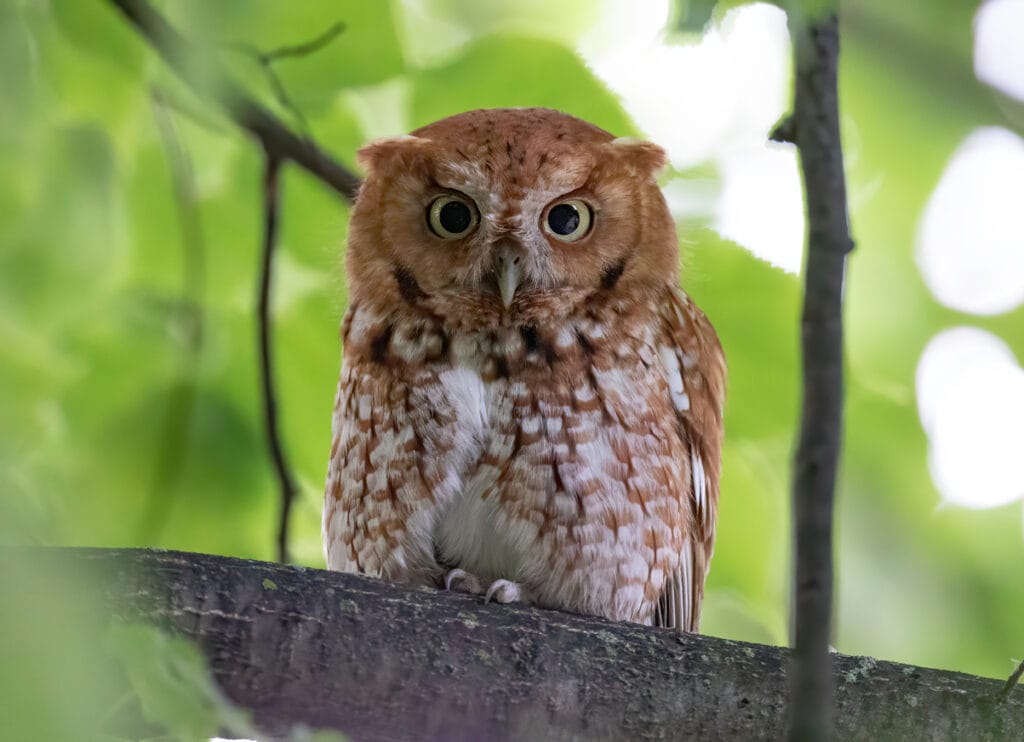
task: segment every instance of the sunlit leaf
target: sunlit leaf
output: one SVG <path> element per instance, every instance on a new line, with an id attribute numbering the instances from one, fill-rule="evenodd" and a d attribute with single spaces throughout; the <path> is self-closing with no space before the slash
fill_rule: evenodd
<path id="1" fill-rule="evenodd" d="M 554 108 L 588 120 L 620 136 L 635 134 L 635 130 L 616 99 L 586 66 L 575 52 L 557 43 L 523 37 L 493 36 L 473 44 L 455 62 L 414 74 L 413 114 L 414 124 L 421 125 L 468 109 L 493 107 L 538 106 Z"/>

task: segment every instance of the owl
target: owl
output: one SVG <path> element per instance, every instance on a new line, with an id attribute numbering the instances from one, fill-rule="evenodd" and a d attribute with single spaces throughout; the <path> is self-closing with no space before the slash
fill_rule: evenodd
<path id="1" fill-rule="evenodd" d="M 573 116 L 546 109 L 492 109 L 458 114 L 399 137 L 373 142 L 358 153 L 367 173 L 351 216 L 347 258 L 349 304 L 342 326 L 342 366 L 335 404 L 322 530 L 328 568 L 478 594 L 499 603 L 517 602 L 619 620 L 697 631 L 706 575 L 714 544 L 719 486 L 725 363 L 718 337 L 705 316 L 679 287 L 676 228 L 654 177 L 666 158 L 655 144 L 615 136 Z"/>

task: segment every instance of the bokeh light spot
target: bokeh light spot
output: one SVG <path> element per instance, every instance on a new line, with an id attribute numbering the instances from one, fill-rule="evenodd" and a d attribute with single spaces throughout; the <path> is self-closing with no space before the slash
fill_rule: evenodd
<path id="1" fill-rule="evenodd" d="M 669 43 L 664 37 L 669 11 L 668 2 L 609 2 L 609 20 L 628 14 L 644 19 L 643 25 L 635 18 L 629 23 L 630 33 L 600 34 L 601 27 L 581 43 L 580 52 L 598 75 L 621 97 L 627 111 L 646 134 L 665 148 L 673 165 L 681 169 L 705 162 L 735 147 L 762 143 L 775 122 L 786 112 L 789 75 L 789 40 L 784 11 L 775 6 L 758 2 L 732 11 L 692 43 Z"/>
<path id="2" fill-rule="evenodd" d="M 977 328 L 959 327 L 942 332 L 930 341 L 917 365 L 916 380 L 919 415 L 929 440 L 929 463 L 933 480 L 945 501 L 973 508 L 997 507 L 1024 497 L 1024 373 L 1009 347 L 996 336 Z"/>
<path id="3" fill-rule="evenodd" d="M 724 236 L 777 266 L 796 274 L 801 264 L 804 229 L 803 202 L 795 148 L 767 143 L 769 131 L 786 111 L 790 73 L 790 44 L 785 13 L 775 5 L 755 3 L 732 10 L 690 44 L 664 39 L 669 3 L 613 0 L 607 4 L 605 20 L 580 44 L 580 51 L 598 75 L 622 98 L 624 106 L 648 137 L 665 147 L 673 167 L 684 169 L 708 162 L 717 162 L 722 177 L 721 199 L 708 203 L 702 182 L 693 184 L 694 194 L 685 178 L 674 181 L 667 195 L 677 217 L 707 221 Z"/>
<path id="4" fill-rule="evenodd" d="M 1015 98 L 1024 100 L 1024 0 L 988 0 L 979 9 L 975 17 L 974 40 L 974 61 L 975 73 L 980 80 Z"/>
<path id="5" fill-rule="evenodd" d="M 760 147 L 741 150 L 724 157 L 720 161 L 723 178 L 722 194 L 717 206 L 714 226 L 719 233 L 746 248 L 759 257 L 791 273 L 799 273 L 802 261 L 805 226 L 802 191 L 795 147 L 767 142 Z"/>
<path id="6" fill-rule="evenodd" d="M 1009 311 L 1024 301 L 1024 140 L 1006 129 L 987 127 L 973 131 L 959 147 L 948 164 L 925 209 L 918 231 L 917 259 L 926 283 L 939 301 L 948 306 L 962 311 L 986 315 Z"/>

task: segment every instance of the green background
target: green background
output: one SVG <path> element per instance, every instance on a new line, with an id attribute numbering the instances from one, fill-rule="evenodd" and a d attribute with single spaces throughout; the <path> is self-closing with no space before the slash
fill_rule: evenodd
<path id="1" fill-rule="evenodd" d="M 262 431 L 254 310 L 260 243 L 260 149 L 217 113 L 193 98 L 106 2 L 13 0 L 0 9 L 0 349 L 0 543 L 162 547 L 273 559 L 277 490 Z M 1024 545 L 1020 502 L 986 511 L 943 506 L 928 474 L 926 441 L 915 408 L 914 370 L 927 341 L 943 328 L 965 323 L 992 330 L 1024 358 L 1024 309 L 984 319 L 940 307 L 925 287 L 913 258 L 916 222 L 951 153 L 974 127 L 994 123 L 1022 132 L 1024 116 L 973 78 L 970 27 L 977 4 L 963 0 L 861 1 L 844 18 L 841 101 L 856 248 L 847 281 L 848 421 L 838 490 L 836 644 L 839 651 L 1005 678 L 1024 653 Z M 217 46 L 222 64 L 297 130 L 305 127 L 337 158 L 354 168 L 354 152 L 369 137 L 365 100 L 394 100 L 394 121 L 413 126 L 481 106 L 543 105 L 560 108 L 620 134 L 638 133 L 624 110 L 573 51 L 594 3 L 423 1 L 415 14 L 398 2 L 277 2 L 273 0 L 175 0 L 158 4 L 189 36 Z M 702 628 L 707 634 L 767 643 L 786 644 L 790 539 L 788 488 L 799 393 L 798 352 L 799 279 L 765 263 L 700 223 L 682 224 L 686 252 L 683 284 L 714 321 L 727 351 L 730 374 L 719 533 Z M 319 514 L 340 352 L 338 325 L 346 302 L 342 264 L 348 209 L 335 194 L 292 166 L 284 170 L 282 228 L 273 299 L 278 381 L 285 446 L 300 483 L 291 543 L 296 561 L 320 567 Z M 347 24 L 342 36 L 312 56 L 281 61 L 274 68 L 305 122 L 278 105 L 264 72 L 232 43 L 267 49 L 312 38 L 340 19 Z M 466 36 L 467 44 L 451 58 L 425 62 L 414 37 L 422 16 Z M 702 26 L 712 2 L 679 5 L 680 44 Z M 154 90 L 174 103 L 155 103 Z"/>

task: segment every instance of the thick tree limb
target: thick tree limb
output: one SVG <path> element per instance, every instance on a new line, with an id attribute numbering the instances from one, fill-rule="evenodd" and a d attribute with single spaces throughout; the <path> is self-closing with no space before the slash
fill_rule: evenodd
<path id="1" fill-rule="evenodd" d="M 310 139 L 297 136 L 269 111 L 250 97 L 198 51 L 145 0 L 110 0 L 161 55 L 174 72 L 180 77 L 199 95 L 220 105 L 237 124 L 257 138 L 265 150 L 280 160 L 290 160 L 306 170 L 350 201 L 354 201 L 359 185 L 359 178 L 323 151 Z"/>
<path id="2" fill-rule="evenodd" d="M 231 700 L 254 711 L 256 722 L 270 733 L 298 722 L 345 731 L 355 739 L 777 739 L 785 732 L 787 650 L 516 606 L 484 605 L 478 598 L 426 589 L 407 589 L 366 578 L 297 567 L 178 552 L 57 548 L 0 551 L 4 570 L 19 556 L 37 567 L 43 561 L 75 580 L 96 579 L 94 591 L 114 615 L 127 620 L 145 619 L 196 640 L 203 650 L 219 683 Z M 837 732 L 844 739 L 1009 739 L 1024 729 L 1024 690 L 1001 700 L 1001 681 L 836 654 Z"/>
<path id="3" fill-rule="evenodd" d="M 805 185 L 808 225 L 808 237 L 802 329 L 803 393 L 801 427 L 795 462 L 793 493 L 796 547 L 795 566 L 795 645 L 790 738 L 796 740 L 820 740 L 832 737 L 833 679 L 829 649 L 833 595 L 833 546 L 832 533 L 834 490 L 841 440 L 843 399 L 843 351 L 842 298 L 846 256 L 853 247 L 849 232 L 838 106 L 837 81 L 839 42 L 837 15 L 804 21 L 791 11 L 790 26 L 796 57 L 794 115 L 772 135 L 791 139 L 798 147 Z"/>

